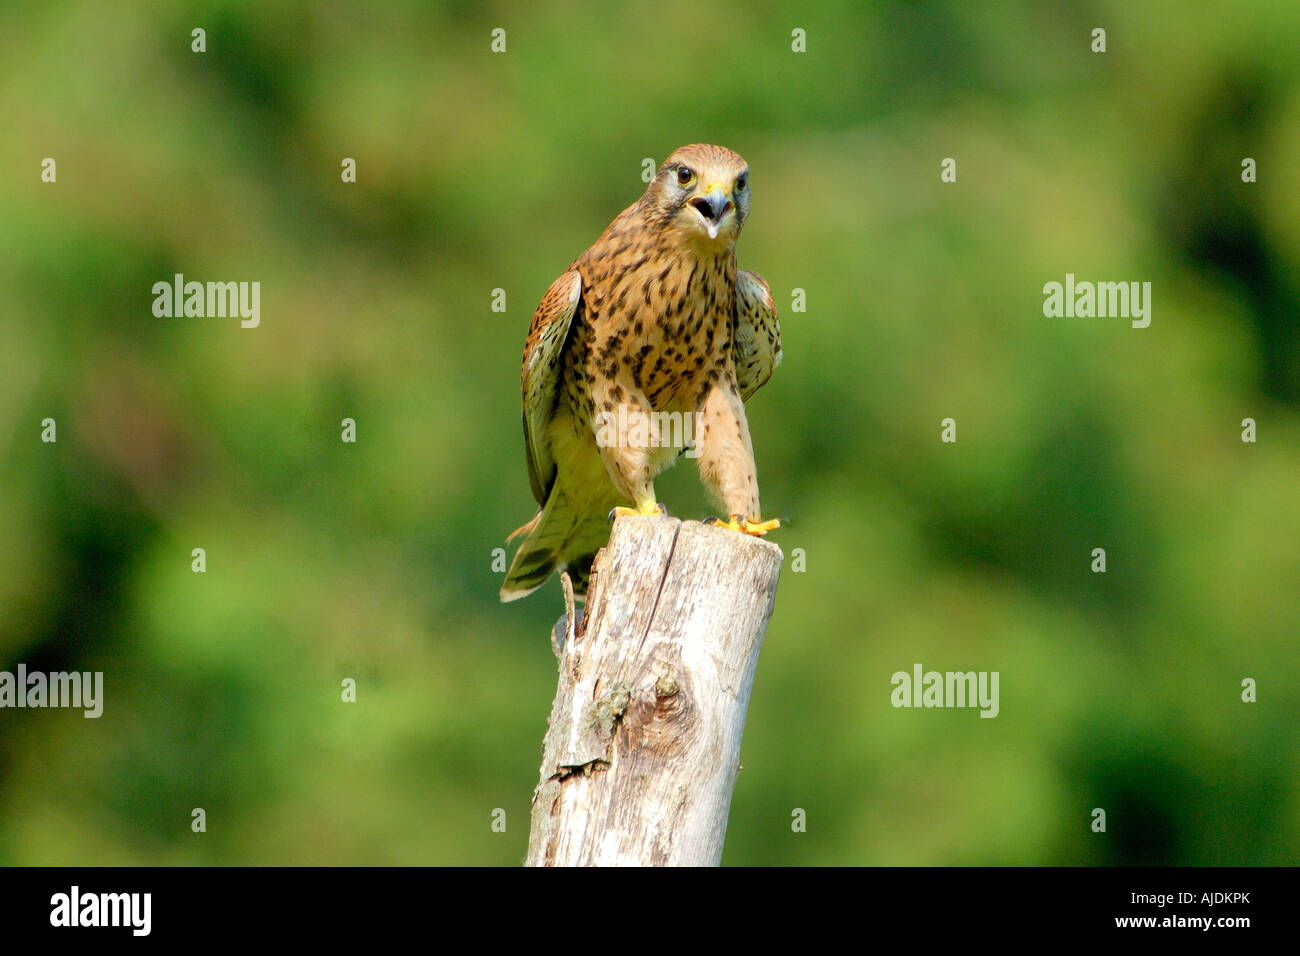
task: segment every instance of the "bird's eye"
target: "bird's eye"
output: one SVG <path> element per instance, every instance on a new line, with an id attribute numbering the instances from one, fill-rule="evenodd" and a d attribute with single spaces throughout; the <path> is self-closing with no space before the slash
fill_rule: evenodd
<path id="1" fill-rule="evenodd" d="M 738 193 L 744 191 L 747 185 L 747 177 L 743 175 L 736 180 L 736 190 Z"/>
<path id="2" fill-rule="evenodd" d="M 694 181 L 695 175 L 692 170 L 686 167 L 679 167 L 677 174 L 679 184 L 683 186 L 688 186 Z"/>

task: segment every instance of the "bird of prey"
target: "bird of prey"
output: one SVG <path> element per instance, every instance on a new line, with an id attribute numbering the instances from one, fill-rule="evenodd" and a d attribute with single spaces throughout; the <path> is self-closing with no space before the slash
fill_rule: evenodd
<path id="1" fill-rule="evenodd" d="M 683 452 L 697 458 L 701 481 L 729 519 L 716 522 L 739 532 L 761 535 L 780 526 L 778 520 L 762 520 L 753 451 L 743 403 L 768 380 L 781 359 L 780 326 L 770 289 L 760 275 L 736 268 L 736 240 L 750 212 L 749 171 L 743 157 L 724 147 L 698 144 L 678 148 L 664 162 L 640 199 L 623 211 L 548 290 L 533 316 L 523 356 L 522 383 L 526 457 L 533 495 L 541 507 L 533 519 L 510 536 L 525 535 L 500 591 L 502 601 L 519 599 L 540 587 L 556 569 L 569 571 L 577 595 L 585 595 L 593 559 L 608 538 L 608 521 L 616 514 L 656 515 L 665 511 L 656 501 L 653 480 Z"/>

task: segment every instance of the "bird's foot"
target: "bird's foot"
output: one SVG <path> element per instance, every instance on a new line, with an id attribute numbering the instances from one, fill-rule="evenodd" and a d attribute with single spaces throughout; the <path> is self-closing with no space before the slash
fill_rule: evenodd
<path id="1" fill-rule="evenodd" d="M 667 514 L 665 507 L 660 503 L 651 502 L 639 507 L 633 508 L 622 506 L 616 506 L 609 512 L 608 519 L 612 523 L 618 516 L 663 516 Z"/>
<path id="2" fill-rule="evenodd" d="M 757 536 L 764 536 L 767 532 L 781 528 L 781 519 L 772 519 L 765 521 L 752 522 L 740 515 L 732 515 L 729 521 L 725 522 L 716 517 L 706 518 L 703 523 Z"/>

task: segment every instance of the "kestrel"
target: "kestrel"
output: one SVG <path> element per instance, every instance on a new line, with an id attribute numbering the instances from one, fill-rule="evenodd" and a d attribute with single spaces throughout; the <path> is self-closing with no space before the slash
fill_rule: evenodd
<path id="1" fill-rule="evenodd" d="M 714 145 L 689 145 L 672 152 L 639 200 L 623 211 L 548 289 L 533 317 L 523 356 L 522 381 L 526 457 L 533 494 L 541 507 L 533 519 L 509 537 L 526 534 L 499 593 L 503 602 L 518 599 L 539 588 L 556 569 L 568 569 L 578 595 L 585 595 L 594 555 L 607 541 L 613 514 L 661 515 L 653 479 L 685 452 L 698 459 L 701 481 L 729 518 L 724 527 L 760 535 L 780 525 L 760 518 L 757 477 L 744 403 L 768 380 L 781 359 L 780 326 L 770 289 L 760 275 L 736 268 L 736 240 L 751 210 L 747 163 L 734 151 Z"/>

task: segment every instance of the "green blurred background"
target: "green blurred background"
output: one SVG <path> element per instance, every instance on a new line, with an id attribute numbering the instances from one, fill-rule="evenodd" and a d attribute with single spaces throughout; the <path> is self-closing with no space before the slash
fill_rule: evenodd
<path id="1" fill-rule="evenodd" d="M 1176 3 L 656 3 L 632 4 L 58 3 L 4 7 L 0 48 L 0 669 L 103 670 L 106 704 L 99 721 L 66 710 L 0 710 L 0 862 L 7 864 L 515 864 L 521 861 L 556 667 L 547 632 L 562 608 L 557 581 L 522 603 L 499 605 L 492 550 L 532 513 L 519 424 L 518 361 L 532 309 L 553 280 L 643 188 L 640 165 L 690 141 L 722 142 L 748 158 L 754 198 L 739 261 L 769 279 L 783 316 L 785 364 L 749 408 L 766 511 L 792 519 L 774 538 L 788 556 L 753 693 L 724 861 L 731 864 L 1283 864 L 1300 860 L 1300 189 L 1300 7 L 1290 0 L 1234 7 Z M 917 664 L 1001 672 L 1001 714 L 891 708 L 889 675 Z M 261 281 L 261 324 L 153 317 L 151 285 L 180 272 L 193 279 Z M 1043 283 L 1078 278 L 1153 282 L 1153 323 L 1043 317 Z M 660 480 L 660 499 L 684 518 L 710 514 L 689 461 Z M 340 182 L 341 158 L 357 159 L 358 183 Z M 1090 573 L 1092 548 L 1107 549 L 1108 573 Z M 942 158 L 957 158 L 958 182 L 940 183 Z M 958 443 L 938 441 L 944 417 L 957 419 Z M 1259 681 L 1259 703 L 1240 701 L 1244 677 Z M 1107 29 L 1108 53 L 1090 52 L 1092 28 Z M 1241 182 L 1241 158 L 1258 161 L 1258 183 Z M 358 680 L 357 703 L 340 702 L 342 678 Z M 1257 419 L 1258 443 L 1240 441 L 1242 418 Z M 58 443 L 40 442 L 43 418 L 57 419 Z M 57 159 L 57 184 L 39 181 L 45 156 Z M 340 442 L 342 418 L 356 418 L 357 443 Z M 207 53 L 190 52 L 192 28 L 207 30 Z M 1107 810 L 1107 833 L 1091 832 L 1091 808 Z M 191 833 L 192 808 L 206 809 L 207 833 Z M 207 573 L 190 571 L 194 547 L 207 549 Z M 807 53 L 791 52 L 792 29 L 806 30 Z"/>

